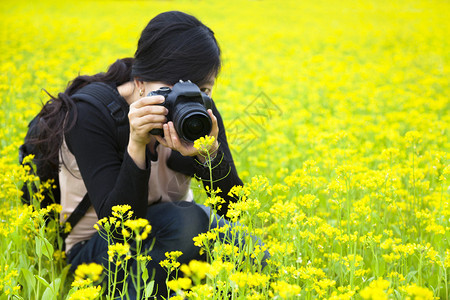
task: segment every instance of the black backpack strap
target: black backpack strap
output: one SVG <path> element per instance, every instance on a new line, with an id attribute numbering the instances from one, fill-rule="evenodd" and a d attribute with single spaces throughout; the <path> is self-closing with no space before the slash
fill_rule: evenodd
<path id="1" fill-rule="evenodd" d="M 83 101 L 88 102 L 99 108 L 103 111 L 107 110 L 108 113 L 116 123 L 118 139 L 120 145 L 126 145 L 129 137 L 128 112 L 129 108 L 125 100 L 120 95 L 117 90 L 105 83 L 99 82 L 94 82 L 82 88 L 70 97 Z M 90 207 L 91 203 L 88 194 L 86 194 L 78 205 L 66 221 L 66 222 L 70 224 L 72 229 L 80 221 Z M 64 240 L 68 235 L 70 233 L 64 233 L 65 224 L 64 223 L 61 233 Z"/>
<path id="2" fill-rule="evenodd" d="M 118 141 L 119 145 L 127 145 L 129 137 L 129 128 L 128 117 L 129 107 L 124 98 L 118 93 L 117 89 L 103 82 L 94 82 L 80 89 L 70 97 L 83 101 L 88 102 L 105 111 L 105 107 L 108 115 L 116 122 Z M 103 104 L 102 108 L 99 106 L 99 102 Z"/>
<path id="3" fill-rule="evenodd" d="M 108 110 L 110 115 L 118 125 L 123 125 L 121 124 L 127 123 L 128 111 L 129 109 L 127 104 L 123 98 L 120 95 L 116 89 L 109 85 L 105 83 L 101 82 L 94 82 L 82 88 L 75 93 L 71 97 L 91 103 L 98 106 L 98 102 L 102 103 Z"/>
<path id="4" fill-rule="evenodd" d="M 70 231 L 69 232 L 65 232 L 66 224 L 70 224 L 70 230 L 82 219 L 91 205 L 89 197 L 87 193 L 86 193 L 82 200 L 68 218 L 62 225 L 61 232 L 61 237 L 64 239 L 68 236 Z"/>

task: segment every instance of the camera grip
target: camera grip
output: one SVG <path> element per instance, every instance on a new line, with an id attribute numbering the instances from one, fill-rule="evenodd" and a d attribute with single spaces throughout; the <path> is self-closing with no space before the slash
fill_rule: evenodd
<path id="1" fill-rule="evenodd" d="M 152 91 L 146 96 L 151 97 L 149 96 L 161 95 L 165 97 L 166 99 L 171 90 L 169 87 L 161 87 L 160 89 L 155 91 Z M 151 129 L 149 133 L 153 135 L 158 135 L 164 137 L 164 133 L 163 129 L 157 128 Z M 165 108 L 165 100 L 163 103 L 159 104 L 154 104 L 157 105 L 164 106 Z"/>
<path id="2" fill-rule="evenodd" d="M 153 128 L 149 133 L 153 135 L 159 135 L 163 137 L 164 137 L 164 134 L 163 129 L 157 128 Z"/>

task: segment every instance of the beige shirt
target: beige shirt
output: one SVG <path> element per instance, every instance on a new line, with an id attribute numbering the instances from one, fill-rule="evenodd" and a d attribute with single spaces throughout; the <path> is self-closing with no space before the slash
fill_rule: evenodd
<path id="1" fill-rule="evenodd" d="M 151 171 L 149 183 L 148 203 L 149 205 L 160 200 L 164 202 L 173 201 L 193 201 L 193 193 L 190 187 L 191 177 L 172 170 L 168 168 L 166 163 L 171 153 L 171 149 L 158 144 L 156 149 L 158 156 L 157 161 L 151 161 Z M 70 151 L 64 141 L 60 151 L 60 162 L 64 161 L 59 174 L 59 180 L 61 192 L 61 203 L 62 207 L 61 216 L 61 220 L 66 220 L 81 201 L 87 192 L 74 156 Z M 72 230 L 66 240 L 66 251 L 68 251 L 77 243 L 89 239 L 97 232 L 93 226 L 97 223 L 98 219 L 97 215 L 92 205 L 85 215 Z"/>

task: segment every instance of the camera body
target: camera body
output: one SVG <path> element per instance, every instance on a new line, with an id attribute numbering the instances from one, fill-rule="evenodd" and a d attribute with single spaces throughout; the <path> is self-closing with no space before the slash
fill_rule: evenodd
<path id="1" fill-rule="evenodd" d="M 155 91 L 150 92 L 147 96 L 162 95 L 166 100 L 161 104 L 168 109 L 167 120 L 173 122 L 176 132 L 180 138 L 188 142 L 193 142 L 199 138 L 210 134 L 212 127 L 212 121 L 206 109 L 211 109 L 213 100 L 204 93 L 200 91 L 199 87 L 190 81 L 179 81 L 181 82 L 176 83 L 172 89 L 168 87 L 162 87 Z M 150 130 L 150 134 L 164 136 L 163 130 L 158 128 Z"/>

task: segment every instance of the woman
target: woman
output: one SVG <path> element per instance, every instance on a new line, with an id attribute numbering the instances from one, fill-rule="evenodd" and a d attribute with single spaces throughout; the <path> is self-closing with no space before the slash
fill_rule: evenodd
<path id="1" fill-rule="evenodd" d="M 142 32 L 134 58 L 118 60 L 106 72 L 91 76 L 80 76 L 74 79 L 65 92 L 60 94 L 44 107 L 41 117 L 48 125 L 50 144 L 61 146 L 48 152 L 50 158 L 59 153 L 62 217 L 69 216 L 87 192 L 92 206 L 66 238 L 67 259 L 73 271 L 82 263 L 94 262 L 107 265 L 107 244 L 93 227 L 98 220 L 111 214 L 112 206 L 129 204 L 136 217 L 147 218 L 152 226 L 152 232 L 145 247 L 150 248 L 154 239 L 155 243 L 149 254 L 152 258 L 148 266 L 150 272 L 155 271 L 154 278 L 159 296 L 167 296 L 165 282 L 168 273 L 158 265 L 165 257 L 165 252 L 178 250 L 183 253 L 179 259 L 182 264 L 194 259 L 202 259 L 198 247 L 194 246 L 192 238 L 209 229 L 209 210 L 193 202 L 193 194 L 189 187 L 191 177 L 196 176 L 202 179 L 205 187 L 209 181 L 209 170 L 204 164 L 205 158 L 193 145 L 180 139 L 172 122 L 167 122 L 167 109 L 160 104 L 164 101 L 164 96 L 146 96 L 151 92 L 163 87 L 171 87 L 180 80 L 189 80 L 210 96 L 221 65 L 220 50 L 213 32 L 194 17 L 181 12 L 172 11 L 161 14 L 152 19 Z M 219 113 L 214 104 L 208 113 L 212 121 L 211 135 L 217 140 L 209 149 L 212 156 L 214 187 L 224 191 L 218 194 L 227 201 L 218 213 L 225 216 L 228 202 L 233 199 L 227 194 L 231 187 L 243 184 L 236 171 L 227 141 L 224 126 Z M 106 119 L 94 105 L 81 101 L 75 102 L 69 97 L 91 82 L 104 82 L 113 88 L 121 97 L 124 106 L 128 108 L 129 139 L 124 143 L 119 141 L 114 133 L 115 121 Z M 164 136 L 148 134 L 155 127 L 164 130 Z"/>

